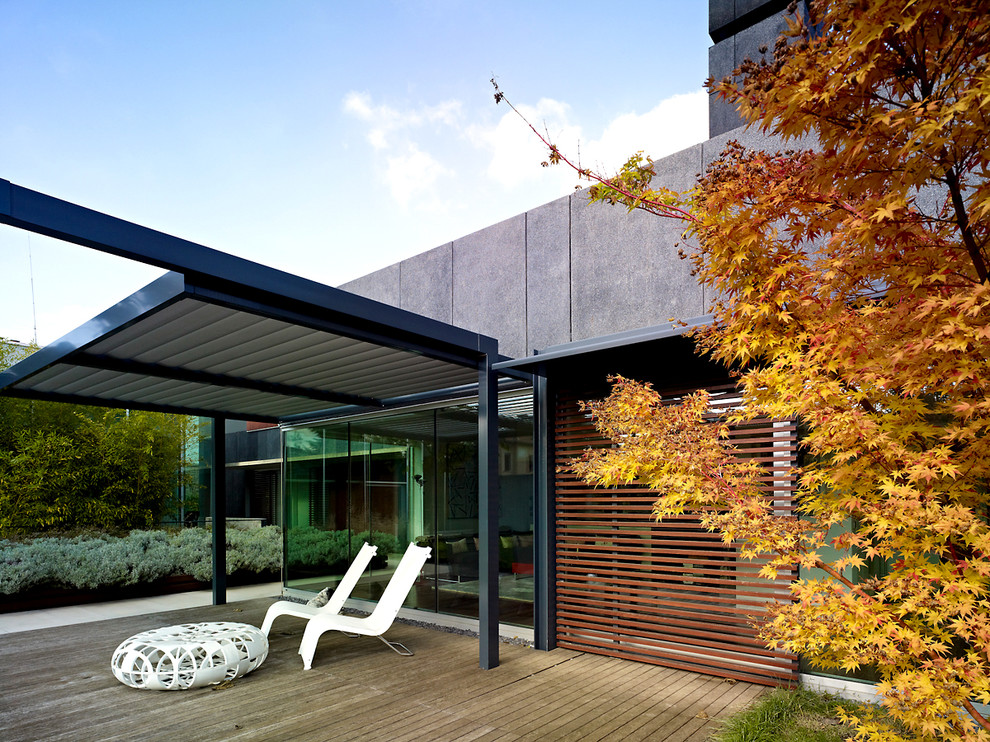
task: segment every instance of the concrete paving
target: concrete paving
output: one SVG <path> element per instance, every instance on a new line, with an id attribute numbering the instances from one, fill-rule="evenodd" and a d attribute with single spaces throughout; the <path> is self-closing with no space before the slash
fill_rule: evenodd
<path id="1" fill-rule="evenodd" d="M 0 614 L 0 635 L 133 616 L 212 605 L 212 590 L 202 590 L 151 597 L 44 609 Z M 259 598 L 279 599 L 282 588 L 281 582 L 227 588 L 227 603 Z"/>

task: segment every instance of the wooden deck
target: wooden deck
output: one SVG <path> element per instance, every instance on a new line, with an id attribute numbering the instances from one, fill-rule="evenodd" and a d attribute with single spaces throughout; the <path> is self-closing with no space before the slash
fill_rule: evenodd
<path id="1" fill-rule="evenodd" d="M 327 634 L 322 638 L 311 671 L 304 671 L 297 653 L 303 622 L 288 616 L 275 621 L 269 657 L 259 669 L 226 687 L 170 692 L 131 689 L 117 682 L 109 670 L 110 657 L 118 643 L 142 630 L 178 623 L 229 619 L 260 626 L 270 600 L 256 600 L 225 606 L 191 609 L 11 634 L 0 639 L 0 737 L 4 742 L 106 740 L 196 740 L 370 740 L 392 742 L 438 740 L 652 740 L 703 742 L 715 729 L 717 720 L 747 704 L 767 689 L 760 686 L 561 649 L 549 653 L 503 643 L 500 668 L 484 672 L 477 667 L 478 639 L 396 623 L 387 635 L 416 651 L 415 657 L 399 657 L 376 639 Z"/>

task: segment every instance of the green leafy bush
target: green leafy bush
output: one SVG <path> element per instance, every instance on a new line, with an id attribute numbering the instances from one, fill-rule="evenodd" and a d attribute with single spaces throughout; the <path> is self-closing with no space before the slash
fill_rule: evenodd
<path id="1" fill-rule="evenodd" d="M 258 529 L 227 529 L 227 570 L 228 574 L 238 571 L 263 572 L 279 572 L 282 566 L 282 542 L 281 529 L 277 526 L 268 526 Z"/>
<path id="2" fill-rule="evenodd" d="M 41 405 L 37 420 L 15 406 L 20 400 L 0 400 L 0 534 L 26 534 L 80 527 L 122 531 L 152 527 L 174 511 L 176 486 L 180 481 L 186 441 L 191 434 L 188 418 L 149 412 L 99 411 L 86 407 Z"/>
<path id="3" fill-rule="evenodd" d="M 290 569 L 307 568 L 316 568 L 329 571 L 338 571 L 344 568 L 357 553 L 365 541 L 378 547 L 379 560 L 385 561 L 387 554 L 402 551 L 402 546 L 396 538 L 390 534 L 379 531 L 363 531 L 349 536 L 347 530 L 323 530 L 308 526 L 289 529 L 287 536 L 287 561 Z"/>
<path id="4" fill-rule="evenodd" d="M 404 551 L 405 545 L 401 544 L 396 537 L 388 533 L 379 531 L 363 531 L 352 536 L 352 555 L 357 553 L 362 545 L 366 541 L 372 545 L 378 546 L 379 554 L 384 555 L 390 553 L 398 553 Z"/>
<path id="5" fill-rule="evenodd" d="M 348 559 L 349 555 L 348 531 L 327 531 L 312 527 L 305 526 L 290 529 L 287 534 L 286 558 L 289 568 L 298 567 L 318 567 L 337 564 Z"/>
<path id="6" fill-rule="evenodd" d="M 212 579 L 212 535 L 210 530 L 203 528 L 186 528 L 175 534 L 171 541 L 177 562 L 182 565 L 181 573 L 188 574 L 200 581 L 207 581 Z"/>

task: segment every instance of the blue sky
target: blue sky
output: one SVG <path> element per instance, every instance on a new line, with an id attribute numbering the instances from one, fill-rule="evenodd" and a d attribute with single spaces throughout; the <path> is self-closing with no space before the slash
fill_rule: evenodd
<path id="1" fill-rule="evenodd" d="M 660 156 L 706 139 L 707 3 L 701 0 L 626 3 L 456 0 L 384 2 L 172 0 L 0 1 L 0 178 L 334 286 L 571 192 L 576 180 L 563 169 L 542 169 L 538 144 L 493 96 L 488 80 L 494 74 L 509 97 L 571 152 L 580 149 L 584 163 L 611 170 L 636 149 Z M 48 343 L 159 275 L 157 270 L 0 226 L 0 337 L 32 339 Z"/>

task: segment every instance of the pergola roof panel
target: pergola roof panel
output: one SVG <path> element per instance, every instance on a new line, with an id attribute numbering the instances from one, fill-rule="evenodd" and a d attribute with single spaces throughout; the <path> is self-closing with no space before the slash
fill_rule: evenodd
<path id="1" fill-rule="evenodd" d="M 0 373 L 0 394 L 254 420 L 305 420 L 342 405 L 397 406 L 422 393 L 435 397 L 470 380 L 477 382 L 478 482 L 479 526 L 482 553 L 498 553 L 498 451 L 497 376 L 492 369 L 498 350 L 497 340 L 204 247 L 0 180 L 0 222 L 165 269 L 168 273 L 68 335 Z M 485 669 L 498 665 L 498 565 L 490 559 L 479 574 L 480 665 Z M 214 466 L 211 510 L 214 520 L 214 596 L 221 603 L 224 592 L 223 550 L 225 502 L 222 465 Z M 217 436 L 214 457 L 222 456 L 224 436 Z M 363 345 L 378 346 L 382 351 L 366 352 Z"/>
<path id="2" fill-rule="evenodd" d="M 344 368 L 330 370 L 331 378 L 338 379 L 337 386 L 342 390 L 364 388 L 372 396 L 381 397 L 389 393 L 396 393 L 400 396 L 418 393 L 431 389 L 439 389 L 471 383 L 477 381 L 477 374 L 463 369 L 459 372 L 431 359 L 415 358 L 393 359 L 373 359 L 361 364 L 349 364 Z"/>
<path id="3" fill-rule="evenodd" d="M 343 405 L 385 406 L 390 400 L 473 384 L 478 380 L 477 351 L 467 347 L 460 362 L 451 362 L 448 347 L 432 357 L 428 346 L 407 345 L 404 339 L 388 344 L 339 332 L 339 322 L 321 329 L 321 312 L 315 312 L 303 320 L 283 318 L 283 307 L 273 307 L 269 315 L 264 304 L 214 290 L 203 292 L 180 275 L 168 274 L 39 354 L 44 358 L 25 361 L 4 375 L 7 393 L 136 408 L 164 409 L 249 419 L 275 419 L 327 412 Z"/>
<path id="4" fill-rule="evenodd" d="M 187 408 L 191 411 L 213 411 L 231 416 L 238 414 L 243 407 L 249 406 L 259 419 L 305 413 L 313 406 L 311 401 L 275 394 L 245 390 L 222 389 L 208 384 L 184 382 L 170 379 L 150 379 L 142 375 L 59 366 L 35 377 L 38 381 L 30 389 L 38 396 L 50 395 L 52 399 L 73 397 L 82 402 L 88 401 L 94 404 L 112 403 L 116 406 L 139 408 Z"/>

